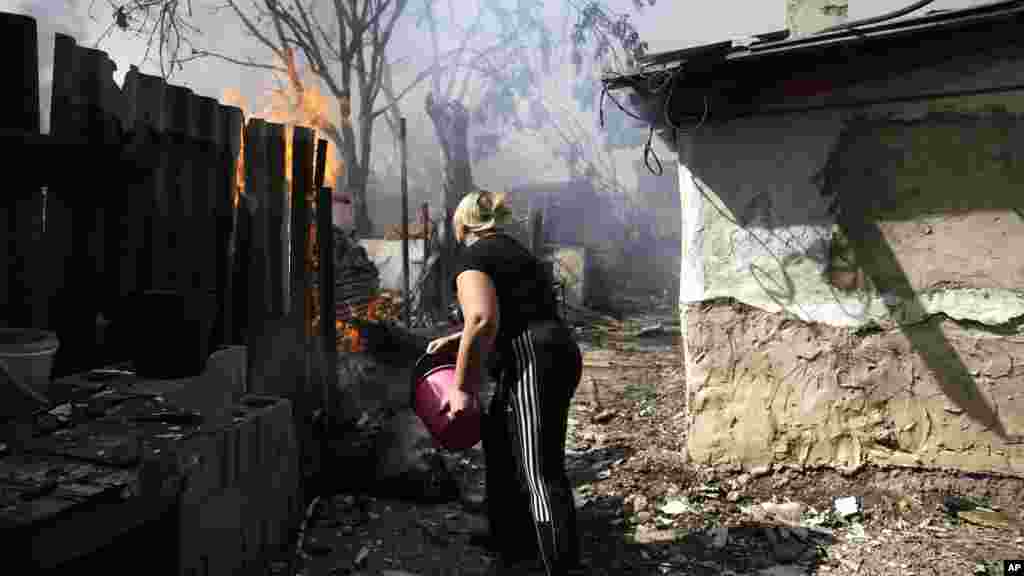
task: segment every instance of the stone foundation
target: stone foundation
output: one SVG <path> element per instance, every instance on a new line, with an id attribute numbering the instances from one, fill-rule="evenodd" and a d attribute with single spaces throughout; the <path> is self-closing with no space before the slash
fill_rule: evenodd
<path id="1" fill-rule="evenodd" d="M 843 328 L 802 321 L 785 312 L 771 313 L 726 298 L 688 306 L 683 313 L 688 389 L 689 431 L 688 454 L 695 464 L 761 470 L 776 466 L 814 467 L 827 466 L 853 471 L 866 465 L 911 466 L 1024 476 L 1024 379 L 1024 338 L 1019 325 L 992 326 L 956 321 L 943 314 L 932 315 L 912 325 Z M 928 342 L 940 342 L 950 347 L 943 356 L 927 348 Z"/>

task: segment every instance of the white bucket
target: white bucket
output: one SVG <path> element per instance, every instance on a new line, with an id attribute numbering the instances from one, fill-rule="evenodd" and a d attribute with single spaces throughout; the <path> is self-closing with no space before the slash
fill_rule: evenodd
<path id="1" fill-rule="evenodd" d="M 54 333 L 40 330 L 11 328 L 0 328 L 0 373 L 0 383 L 7 385 L 8 389 L 0 389 L 0 404 L 10 406 L 24 403 L 15 399 L 13 403 L 8 400 L 13 396 L 30 397 L 44 404 L 48 403 L 47 395 L 50 384 L 54 357 L 59 347 L 59 341 Z M 9 389 L 10 384 L 16 389 Z"/>

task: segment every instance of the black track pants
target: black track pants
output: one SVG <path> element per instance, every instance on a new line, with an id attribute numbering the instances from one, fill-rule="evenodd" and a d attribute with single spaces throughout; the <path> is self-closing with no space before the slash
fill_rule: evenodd
<path id="1" fill-rule="evenodd" d="M 569 328 L 557 321 L 534 324 L 501 353 L 502 372 L 488 411 L 483 432 L 483 447 L 485 452 L 488 513 L 492 539 L 502 547 L 505 556 L 515 559 L 529 558 L 539 551 L 549 574 L 558 574 L 579 561 L 575 507 L 572 490 L 565 468 L 565 450 L 568 408 L 580 380 L 582 368 L 581 352 Z"/>

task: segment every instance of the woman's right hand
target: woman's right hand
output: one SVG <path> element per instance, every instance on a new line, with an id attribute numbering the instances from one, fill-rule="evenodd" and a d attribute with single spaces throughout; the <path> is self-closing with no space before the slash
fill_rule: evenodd
<path id="1" fill-rule="evenodd" d="M 455 334 L 435 339 L 428 344 L 426 351 L 429 354 L 435 354 L 445 349 L 446 347 L 459 340 L 461 334 Z"/>

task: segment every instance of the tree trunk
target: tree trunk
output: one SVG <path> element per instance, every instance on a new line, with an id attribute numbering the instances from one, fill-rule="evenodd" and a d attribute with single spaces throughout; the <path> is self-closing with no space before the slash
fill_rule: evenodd
<path id="1" fill-rule="evenodd" d="M 363 157 L 361 163 L 358 153 L 355 132 L 352 126 L 350 112 L 350 103 L 343 99 L 339 99 L 339 104 L 341 119 L 342 150 L 344 161 L 344 175 L 342 179 L 343 191 L 349 194 L 352 200 L 354 216 L 354 224 L 357 234 L 363 238 L 370 230 L 366 198 L 366 164 L 367 158 Z"/>
<path id="2" fill-rule="evenodd" d="M 363 238 L 373 230 L 373 224 L 369 214 L 367 199 L 367 189 L 369 180 L 371 163 L 370 159 L 372 140 L 373 118 L 368 115 L 360 116 L 360 154 L 361 158 L 359 179 L 361 190 L 361 203 L 356 207 L 355 220 L 357 230 Z M 373 104 L 364 102 L 364 109 L 368 111 Z"/>
<path id="3" fill-rule="evenodd" d="M 442 149 L 443 171 L 442 194 L 442 206 L 444 221 L 441 239 L 442 252 L 441 265 L 441 300 L 445 313 L 451 300 L 451 266 L 454 256 L 454 234 L 451 218 L 459 201 L 464 195 L 472 190 L 473 184 L 468 142 L 469 113 L 461 103 L 445 99 L 435 100 L 434 94 L 428 94 L 426 101 L 426 110 L 431 120 Z"/>
<path id="4" fill-rule="evenodd" d="M 443 169 L 445 190 L 443 199 L 446 206 L 453 210 L 462 196 L 471 191 L 473 186 L 472 169 L 469 152 L 468 139 L 469 113 L 459 102 L 448 100 L 435 100 L 432 94 L 427 96 L 427 112 L 432 121 L 437 137 L 441 144 L 444 164 Z"/>

